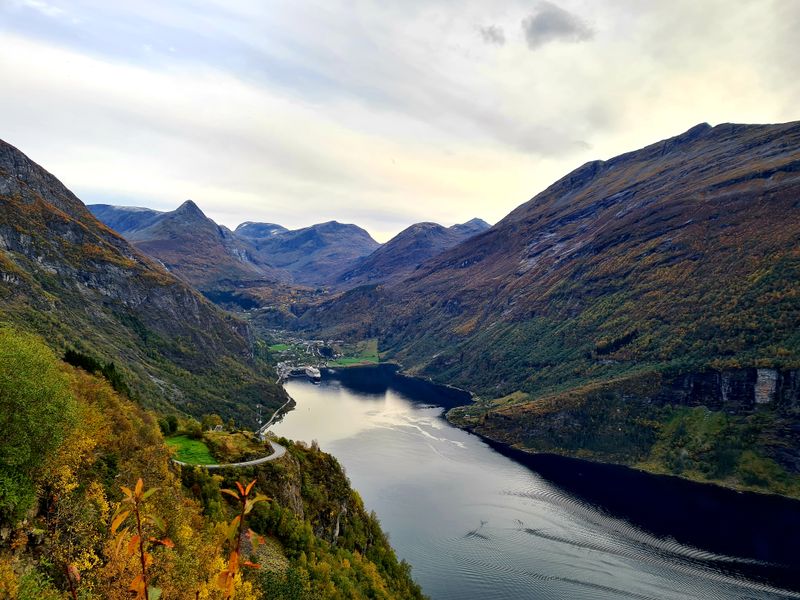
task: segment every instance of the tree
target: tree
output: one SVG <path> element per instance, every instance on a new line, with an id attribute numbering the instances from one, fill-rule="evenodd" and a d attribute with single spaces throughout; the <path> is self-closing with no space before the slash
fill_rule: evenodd
<path id="1" fill-rule="evenodd" d="M 13 522 L 19 519 L 32 504 L 35 498 L 34 479 L 38 470 L 61 443 L 74 422 L 75 416 L 75 404 L 69 389 L 69 379 L 59 368 L 59 362 L 54 354 L 38 337 L 8 328 L 0 328 L 0 429 L 3 433 L 0 439 L 0 522 Z"/>
<path id="2" fill-rule="evenodd" d="M 245 486 L 238 482 L 235 483 L 237 490 L 227 489 L 220 490 L 221 492 L 234 498 L 239 507 L 239 512 L 233 520 L 223 526 L 226 534 L 230 552 L 226 568 L 220 572 L 217 578 L 217 588 L 223 592 L 224 600 L 230 600 L 234 597 L 236 580 L 240 570 L 240 565 L 256 569 L 260 568 L 259 564 L 241 560 L 241 549 L 242 538 L 246 535 L 254 553 L 258 544 L 263 542 L 263 538 L 257 535 L 251 530 L 245 530 L 245 524 L 246 518 L 257 504 L 268 501 L 268 497 L 262 494 L 257 494 L 250 499 L 250 493 L 256 483 L 255 479 Z"/>
<path id="3" fill-rule="evenodd" d="M 178 428 L 178 420 L 176 415 L 172 414 L 165 417 L 168 425 L 170 435 L 171 434 L 176 432 Z"/>
<path id="4" fill-rule="evenodd" d="M 210 430 L 215 428 L 215 427 L 223 425 L 223 420 L 219 415 L 215 414 L 207 414 L 202 417 L 201 423 L 203 430 Z"/>
<path id="5" fill-rule="evenodd" d="M 187 436 L 192 439 L 198 439 L 202 438 L 203 434 L 203 429 L 201 424 L 195 419 L 191 419 L 186 422 L 184 429 Z"/>
<path id="6" fill-rule="evenodd" d="M 147 548 L 157 545 L 173 548 L 175 544 L 168 538 L 160 539 L 147 534 L 145 530 L 146 526 L 155 527 L 162 534 L 166 527 L 157 515 L 145 511 L 145 501 L 159 489 L 157 488 L 144 489 L 143 480 L 139 478 L 133 490 L 121 485 L 124 496 L 112 520 L 111 532 L 115 537 L 114 544 L 118 555 L 123 553 L 128 557 L 136 555 L 140 564 L 140 571 L 129 585 L 129 590 L 134 593 L 136 600 L 157 600 L 161 595 L 161 590 L 151 585 L 149 568 L 154 558 Z M 127 521 L 131 521 L 132 525 L 119 529 Z M 132 529 L 132 535 L 128 534 Z"/>

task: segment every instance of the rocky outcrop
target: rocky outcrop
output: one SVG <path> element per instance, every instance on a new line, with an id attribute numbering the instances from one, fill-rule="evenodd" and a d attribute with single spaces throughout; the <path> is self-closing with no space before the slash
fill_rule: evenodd
<path id="1" fill-rule="evenodd" d="M 800 408 L 800 370 L 780 370 L 761 368 L 750 368 L 727 371 L 708 371 L 681 375 L 664 384 L 660 391 L 654 398 L 658 403 L 691 406 L 705 406 L 712 410 L 722 410 L 733 413 L 744 413 L 753 411 L 763 406 L 786 410 Z"/>

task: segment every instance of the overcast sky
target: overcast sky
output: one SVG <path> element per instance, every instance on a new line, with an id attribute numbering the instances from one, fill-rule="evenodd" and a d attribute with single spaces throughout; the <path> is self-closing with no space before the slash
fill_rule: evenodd
<path id="1" fill-rule="evenodd" d="M 800 119 L 800 0 L 533 0 L 384 0 L 380 1 L 158 0 L 0 0 L 0 136 L 55 174 L 85 201 L 172 209 L 190 197 L 213 219 L 232 227 L 245 220 L 274 222 L 293 228 L 333 219 L 360 224 L 382 242 L 411 223 L 426 220 L 449 225 L 478 216 L 493 223 L 560 177 L 588 160 L 609 157 L 682 132 L 700 122 L 780 122 Z"/>

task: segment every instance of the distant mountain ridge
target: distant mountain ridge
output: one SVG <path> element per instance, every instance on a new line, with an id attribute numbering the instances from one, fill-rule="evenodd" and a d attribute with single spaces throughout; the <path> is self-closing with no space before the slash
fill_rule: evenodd
<path id="1" fill-rule="evenodd" d="M 418 223 L 409 227 L 368 255 L 362 258 L 351 268 L 337 276 L 334 283 L 351 287 L 368 284 L 381 283 L 391 279 L 398 280 L 411 273 L 426 261 L 486 230 L 490 227 L 485 221 L 476 218 L 464 223 L 446 228 L 438 224 L 429 222 Z"/>
<path id="2" fill-rule="evenodd" d="M 193 201 L 187 200 L 173 211 L 162 212 L 136 207 L 114 207 L 106 205 L 90 205 L 89 209 L 108 226 L 115 229 L 144 253 L 156 259 L 170 271 L 180 276 L 199 290 L 208 292 L 240 282 L 247 282 L 251 285 L 276 283 L 290 280 L 290 275 L 261 260 L 258 252 L 250 243 L 234 235 L 230 230 L 208 218 Z"/>
<path id="3" fill-rule="evenodd" d="M 290 272 L 295 283 L 313 286 L 321 285 L 331 279 L 334 274 L 346 268 L 356 260 L 371 253 L 380 246 L 365 229 L 354 225 L 331 221 L 295 230 L 274 232 L 276 227 L 272 224 L 246 223 L 237 227 L 235 234 L 253 244 L 259 255 L 276 267 Z"/>
<path id="4" fill-rule="evenodd" d="M 234 232 L 239 237 L 250 240 L 257 240 L 280 234 L 286 233 L 290 230 L 278 224 L 269 223 L 245 222 L 237 226 Z"/>
<path id="5" fill-rule="evenodd" d="M 58 350 L 73 348 L 102 360 L 115 363 L 133 391 L 146 405 L 168 410 L 178 409 L 197 415 L 207 412 L 219 412 L 246 422 L 255 419 L 255 403 L 277 407 L 285 401 L 285 393 L 274 381 L 274 374 L 253 343 L 246 325 L 215 307 L 187 285 L 163 269 L 98 220 L 87 209 L 84 204 L 57 179 L 12 146 L 0 140 L 0 320 L 41 333 Z"/>
<path id="6" fill-rule="evenodd" d="M 164 212 L 142 207 L 126 207 L 104 204 L 88 205 L 89 209 L 96 218 L 118 233 L 124 236 L 129 232 L 147 227 L 160 218 Z"/>
<path id="7" fill-rule="evenodd" d="M 421 223 L 412 226 L 385 244 L 379 244 L 362 227 L 332 221 L 294 230 L 272 223 L 244 222 L 233 231 L 210 220 L 193 201 L 188 200 L 175 210 L 166 212 L 139 207 L 122 207 L 100 204 L 88 206 L 95 216 L 163 265 L 211 297 L 228 297 L 233 290 L 260 289 L 293 285 L 313 287 L 328 286 L 343 288 L 383 281 L 408 274 L 419 264 L 490 227 L 486 222 L 476 219 L 447 228 L 434 223 Z"/>

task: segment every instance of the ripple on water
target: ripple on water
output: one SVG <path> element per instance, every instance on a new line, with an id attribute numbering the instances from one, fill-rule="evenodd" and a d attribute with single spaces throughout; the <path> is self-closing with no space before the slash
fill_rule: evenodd
<path id="1" fill-rule="evenodd" d="M 278 428 L 299 439 L 316 439 L 340 460 L 368 508 L 377 512 L 399 555 L 411 563 L 415 577 L 432 600 L 567 600 L 644 599 L 648 600 L 800 598 L 800 594 L 775 589 L 743 576 L 739 567 L 750 565 L 756 576 L 771 566 L 714 553 L 651 534 L 563 490 L 531 470 L 495 452 L 479 439 L 453 428 L 439 417 L 442 411 L 429 405 L 419 405 L 396 393 L 362 396 L 342 385 L 327 391 L 325 381 L 318 387 L 291 382 L 289 391 L 300 407 L 311 406 L 313 410 L 294 410 Z"/>

